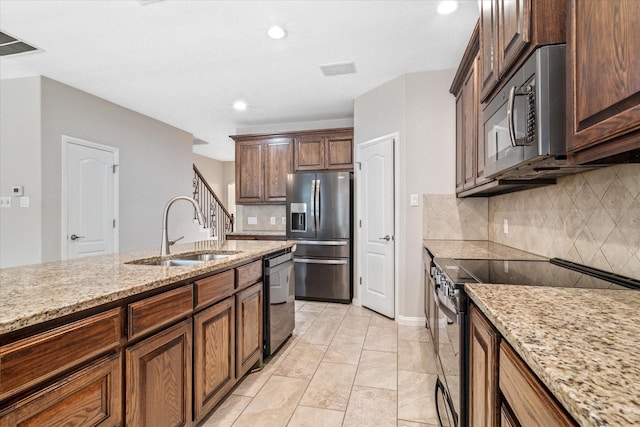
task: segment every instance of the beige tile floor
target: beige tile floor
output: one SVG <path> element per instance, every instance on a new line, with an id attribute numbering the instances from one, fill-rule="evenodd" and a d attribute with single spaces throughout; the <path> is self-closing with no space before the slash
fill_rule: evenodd
<path id="1" fill-rule="evenodd" d="M 245 426 L 258 427 L 275 427 L 279 426 L 302 427 L 366 426 L 435 427 L 437 423 L 432 395 L 436 378 L 433 356 L 430 346 L 428 332 L 424 327 L 400 325 L 367 309 L 351 305 L 296 301 L 296 328 L 293 336 L 259 371 L 247 375 L 204 423 L 205 427 Z"/>

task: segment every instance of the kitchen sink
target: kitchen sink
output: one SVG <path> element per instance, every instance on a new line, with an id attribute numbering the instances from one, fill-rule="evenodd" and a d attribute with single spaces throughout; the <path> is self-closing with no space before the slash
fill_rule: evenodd
<path id="1" fill-rule="evenodd" d="M 176 258 L 168 259 L 137 260 L 128 262 L 127 264 L 162 266 L 191 266 L 203 263 L 209 261 L 222 259 L 240 253 L 239 251 L 233 251 L 231 252 L 221 252 L 205 253 L 189 255 L 177 255 Z"/>

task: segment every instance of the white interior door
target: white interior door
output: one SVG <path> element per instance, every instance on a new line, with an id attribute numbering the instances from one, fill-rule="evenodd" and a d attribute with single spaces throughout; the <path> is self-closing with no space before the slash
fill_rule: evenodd
<path id="1" fill-rule="evenodd" d="M 64 137 L 63 142 L 63 213 L 62 217 L 63 259 L 69 259 L 118 252 L 117 205 L 117 174 L 118 152 L 115 148 Z"/>
<path id="2" fill-rule="evenodd" d="M 358 183 L 359 215 L 361 222 L 359 243 L 360 251 L 360 269 L 362 282 L 360 298 L 362 305 L 390 318 L 395 318 L 395 274 L 394 270 L 395 254 L 394 223 L 395 200 L 394 193 L 394 139 L 389 137 L 358 145 L 360 169 L 358 173 Z"/>

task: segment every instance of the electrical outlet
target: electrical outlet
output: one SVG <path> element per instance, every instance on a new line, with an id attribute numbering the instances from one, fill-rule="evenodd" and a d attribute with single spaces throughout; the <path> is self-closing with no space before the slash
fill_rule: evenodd
<path id="1" fill-rule="evenodd" d="M 286 217 L 281 217 L 281 221 L 282 225 L 286 225 Z"/>
<path id="2" fill-rule="evenodd" d="M 509 223 L 508 219 L 505 218 L 503 222 L 503 232 L 504 234 L 508 234 L 509 230 Z"/>
<path id="3" fill-rule="evenodd" d="M 28 208 L 30 205 L 30 200 L 28 196 L 24 196 L 20 197 L 20 207 L 23 208 Z"/>
<path id="4" fill-rule="evenodd" d="M 11 197 L 0 197 L 0 207 L 5 208 L 10 208 L 12 200 Z"/>
<path id="5" fill-rule="evenodd" d="M 417 194 L 411 194 L 410 197 L 410 206 L 415 207 L 419 206 L 419 195 Z"/>
<path id="6" fill-rule="evenodd" d="M 276 217 L 270 217 L 270 225 L 275 225 L 276 223 Z"/>

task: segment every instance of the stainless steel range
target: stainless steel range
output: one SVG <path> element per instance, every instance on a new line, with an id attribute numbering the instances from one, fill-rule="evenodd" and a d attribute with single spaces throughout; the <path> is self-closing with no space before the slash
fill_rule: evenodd
<path id="1" fill-rule="evenodd" d="M 464 283 L 484 283 L 564 287 L 614 289 L 640 289 L 640 280 L 624 277 L 560 259 L 542 260 L 488 260 L 436 258 L 430 262 L 430 278 L 426 292 L 431 292 L 435 312 L 430 312 L 427 326 L 432 329 L 431 333 L 438 374 L 435 390 L 436 407 L 440 426 L 465 427 L 469 425 L 468 414 L 468 391 L 469 355 L 467 350 L 469 329 L 469 299 L 464 290 Z M 438 318 L 446 318 L 446 326 L 438 326 Z"/>

